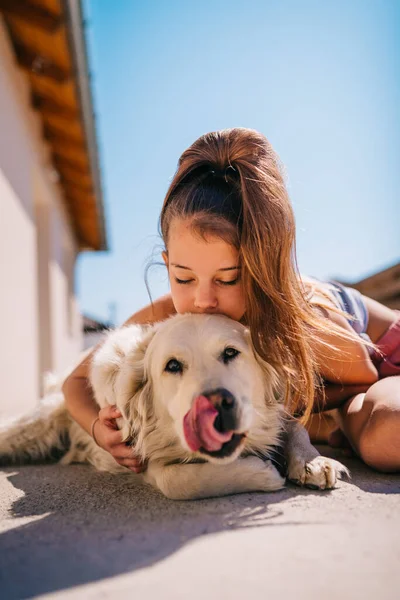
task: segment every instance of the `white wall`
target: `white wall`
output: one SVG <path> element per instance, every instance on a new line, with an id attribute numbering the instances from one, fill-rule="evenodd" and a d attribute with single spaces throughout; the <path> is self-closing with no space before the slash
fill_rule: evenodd
<path id="1" fill-rule="evenodd" d="M 28 140 L 28 133 L 25 122 L 23 103 L 20 98 L 27 95 L 28 91 L 21 80 L 14 77 L 12 71 L 12 56 L 4 32 L 0 29 L 0 291 L 0 312 L 1 326 L 0 349 L 0 375 L 2 383 L 1 405 L 0 410 L 7 413 L 20 407 L 25 408 L 33 406 L 37 400 L 39 385 L 38 358 L 37 354 L 38 342 L 37 311 L 36 237 L 32 180 L 32 148 Z"/>
<path id="2" fill-rule="evenodd" d="M 0 412 L 8 413 L 34 406 L 37 401 L 39 387 L 37 310 L 36 249 L 36 237 L 34 225 L 30 217 L 21 205 L 21 201 L 6 178 L 5 173 L 0 170 L 0 257 L 0 311 L 1 325 L 0 348 L 0 373 L 1 385 Z"/>
<path id="3" fill-rule="evenodd" d="M 0 415 L 23 411 L 37 404 L 41 387 L 41 374 L 44 369 L 63 371 L 75 358 L 82 346 L 81 321 L 74 292 L 73 275 L 77 247 L 59 186 L 54 180 L 48 149 L 42 140 L 40 117 L 30 108 L 30 95 L 26 75 L 17 67 L 7 33 L 0 17 L 0 314 L 1 324 L 0 347 L 0 375 L 2 383 L 2 393 L 0 399 Z"/>
<path id="4" fill-rule="evenodd" d="M 39 321 L 41 325 L 40 355 L 42 364 L 45 370 L 51 370 L 57 372 L 63 371 L 70 363 L 75 361 L 76 356 L 82 348 L 82 322 L 77 301 L 74 292 L 74 270 L 77 253 L 77 246 L 66 214 L 57 190 L 46 181 L 45 173 L 37 168 L 35 180 L 35 188 L 38 240 L 39 266 Z"/>

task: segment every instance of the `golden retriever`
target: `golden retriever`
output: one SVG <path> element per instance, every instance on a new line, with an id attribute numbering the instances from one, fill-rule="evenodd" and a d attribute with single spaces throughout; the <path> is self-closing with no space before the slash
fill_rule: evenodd
<path id="1" fill-rule="evenodd" d="M 221 315 L 200 315 L 187 314 L 175 316 L 153 326 L 131 325 L 109 333 L 92 360 L 90 380 L 98 406 L 116 405 L 124 416 L 118 421 L 123 437 L 149 465 L 141 477 L 172 499 L 191 499 L 254 491 L 273 491 L 281 488 L 287 479 L 317 489 L 333 488 L 339 477 L 348 473 L 347 469 L 337 461 L 321 456 L 311 444 L 307 432 L 298 422 L 288 416 L 283 407 L 283 386 L 274 369 L 255 354 L 247 328 Z M 60 381 L 44 398 L 34 413 L 4 425 L 0 431 L 0 460 L 1 464 L 39 460 L 47 457 L 56 449 L 65 453 L 61 463 L 89 462 L 98 469 L 113 472 L 127 472 L 76 423 L 70 417 L 64 405 Z"/>

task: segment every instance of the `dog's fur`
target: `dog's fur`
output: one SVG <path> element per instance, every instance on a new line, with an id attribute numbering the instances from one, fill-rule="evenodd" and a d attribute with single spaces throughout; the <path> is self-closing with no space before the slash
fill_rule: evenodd
<path id="1" fill-rule="evenodd" d="M 123 437 L 148 464 L 144 479 L 159 489 L 168 497 L 176 499 L 190 499 L 252 491 L 268 491 L 280 489 L 286 481 L 269 458 L 272 448 L 278 446 L 286 459 L 288 479 L 318 489 L 333 488 L 339 476 L 348 473 L 346 468 L 336 461 L 321 456 L 311 444 L 307 433 L 301 425 L 286 415 L 282 403 L 282 387 L 274 369 L 254 354 L 248 330 L 242 325 L 222 316 L 198 315 L 177 315 L 153 326 L 129 326 L 110 333 L 93 357 L 90 379 L 98 406 L 116 405 L 124 416 L 118 421 Z M 129 472 L 117 464 L 109 453 L 101 449 L 85 431 L 70 418 L 64 404 L 60 382 L 53 383 L 35 413 L 7 424 L 0 429 L 0 462 L 4 464 L 36 461 L 48 457 L 54 451 L 64 452 L 62 463 L 89 462 L 98 469 L 110 472 Z M 184 417 L 190 411 L 196 397 L 218 389 L 228 390 L 235 398 L 235 432 L 240 440 L 229 454 L 190 450 L 184 431 Z M 169 372 L 167 366 L 172 359 L 182 365 L 181 372 Z M 240 353 L 228 360 L 223 353 L 226 348 L 234 348 Z"/>

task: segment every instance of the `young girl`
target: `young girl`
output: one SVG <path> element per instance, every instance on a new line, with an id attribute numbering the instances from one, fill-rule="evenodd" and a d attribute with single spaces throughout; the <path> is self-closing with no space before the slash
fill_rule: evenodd
<path id="1" fill-rule="evenodd" d="M 256 351 L 277 370 L 287 383 L 286 408 L 306 422 L 313 413 L 339 406 L 340 427 L 359 456 L 370 466 L 383 471 L 400 471 L 400 376 L 400 346 L 400 314 L 350 289 L 300 277 L 296 269 L 294 217 L 277 156 L 264 136 L 253 130 L 237 128 L 205 134 L 183 153 L 162 207 L 160 222 L 165 249 L 163 256 L 169 274 L 171 293 L 133 315 L 126 324 L 156 322 L 176 313 L 222 313 L 249 326 Z M 89 356 L 66 380 L 63 389 L 70 414 L 119 463 L 135 471 L 143 469 L 124 443 L 114 421 L 121 414 L 111 407 L 99 411 L 88 383 Z"/>

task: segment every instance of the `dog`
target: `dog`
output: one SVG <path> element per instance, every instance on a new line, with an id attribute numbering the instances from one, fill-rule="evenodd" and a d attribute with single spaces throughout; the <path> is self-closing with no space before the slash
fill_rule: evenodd
<path id="1" fill-rule="evenodd" d="M 348 470 L 338 461 L 320 456 L 302 425 L 287 414 L 283 405 L 284 387 L 275 370 L 254 352 L 249 331 L 245 326 L 222 315 L 205 315 L 186 314 L 174 316 L 154 325 L 130 325 L 109 333 L 92 358 L 90 380 L 98 406 L 116 405 L 123 416 L 117 420 L 123 437 L 149 466 L 141 477 L 171 499 L 193 499 L 256 491 L 268 492 L 281 489 L 287 479 L 300 485 L 322 490 L 333 488 L 340 477 L 349 475 Z M 102 471 L 127 473 L 127 469 L 117 464 L 110 454 L 99 447 L 95 442 L 67 413 L 61 390 L 62 380 L 57 383 L 53 381 L 47 394 L 35 412 L 5 425 L 0 429 L 0 464 L 36 461 L 47 458 L 55 451 L 64 453 L 60 463 L 90 463 Z"/>

